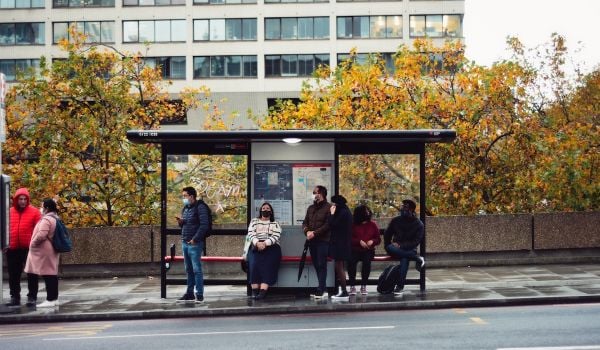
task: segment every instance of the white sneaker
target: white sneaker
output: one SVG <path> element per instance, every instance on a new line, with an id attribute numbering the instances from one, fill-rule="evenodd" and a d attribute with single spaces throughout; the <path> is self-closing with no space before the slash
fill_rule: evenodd
<path id="1" fill-rule="evenodd" d="M 41 303 L 36 306 L 38 308 L 47 308 L 58 307 L 59 305 L 58 300 L 55 300 L 51 301 L 45 300 L 45 301 Z"/>
<path id="2" fill-rule="evenodd" d="M 315 293 L 310 295 L 311 299 L 319 300 L 325 298 L 327 298 L 327 293 L 325 292 L 319 293 L 318 291 Z"/>
<path id="3" fill-rule="evenodd" d="M 345 291 L 340 291 L 337 295 L 331 296 L 331 299 L 335 301 L 348 301 L 349 299 L 349 294 Z"/>
<path id="4" fill-rule="evenodd" d="M 424 258 L 418 255 L 416 263 L 416 267 L 417 271 L 421 272 L 421 271 L 425 266 L 426 263 Z"/>

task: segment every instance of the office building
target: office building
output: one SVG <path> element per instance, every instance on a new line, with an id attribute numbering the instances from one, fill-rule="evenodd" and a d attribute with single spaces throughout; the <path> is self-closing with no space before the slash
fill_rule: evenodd
<path id="1" fill-rule="evenodd" d="M 426 36 L 440 44 L 448 38 L 463 38 L 464 0 L 412 0 L 390 1 L 314 0 L 0 0 L 0 70 L 7 75 L 9 82 L 14 79 L 16 69 L 39 65 L 39 57 L 58 58 L 65 55 L 55 44 L 68 35 L 68 26 L 74 23 L 88 36 L 88 40 L 113 46 L 123 52 L 144 52 L 148 64 L 161 65 L 164 77 L 173 81 L 170 91 L 175 93 L 183 87 L 205 85 L 211 89 L 214 100 L 228 99 L 219 105 L 228 113 L 238 111 L 237 127 L 253 127 L 244 115 L 249 108 L 256 114 L 265 114 L 269 105 L 279 98 L 298 98 L 302 80 L 307 79 L 319 64 L 334 65 L 346 57 L 353 47 L 361 54 L 380 53 L 389 61 L 400 44 L 410 44 L 413 39 Z M 179 125 L 168 125 L 173 129 L 201 128 L 199 119 L 189 117 Z M 145 43 L 151 44 L 147 52 Z"/>

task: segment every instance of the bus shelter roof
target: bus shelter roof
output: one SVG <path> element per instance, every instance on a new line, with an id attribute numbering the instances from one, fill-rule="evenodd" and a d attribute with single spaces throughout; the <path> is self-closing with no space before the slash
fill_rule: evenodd
<path id="1" fill-rule="evenodd" d="M 387 143 L 450 143 L 456 138 L 456 131 L 449 129 L 418 129 L 416 130 L 234 130 L 230 131 L 210 130 L 128 130 L 127 137 L 130 141 L 136 143 L 185 143 L 189 142 L 200 143 L 213 143 L 217 142 L 228 143 L 269 142 L 284 142 L 291 139 L 302 142 L 332 142 Z"/>

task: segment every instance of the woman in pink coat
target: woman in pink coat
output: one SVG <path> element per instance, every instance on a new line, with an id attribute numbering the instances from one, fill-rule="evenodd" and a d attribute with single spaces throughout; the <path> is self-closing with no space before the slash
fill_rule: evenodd
<path id="1" fill-rule="evenodd" d="M 37 297 L 38 287 L 38 279 L 40 275 L 44 277 L 47 295 L 47 299 L 36 307 L 54 307 L 58 306 L 58 273 L 59 253 L 56 252 L 52 244 L 52 238 L 54 234 L 57 218 L 58 220 L 56 203 L 51 199 L 44 199 L 42 208 L 43 212 L 43 216 L 35 226 L 31 241 L 24 271 L 30 276 L 34 282 L 32 287 L 35 287 L 30 292 L 35 301 Z"/>

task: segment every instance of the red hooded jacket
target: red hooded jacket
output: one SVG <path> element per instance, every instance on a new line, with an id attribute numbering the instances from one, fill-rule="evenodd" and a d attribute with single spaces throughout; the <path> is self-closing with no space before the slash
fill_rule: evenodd
<path id="1" fill-rule="evenodd" d="M 30 204 L 30 194 L 26 188 L 19 188 L 15 193 L 13 197 L 13 203 L 10 209 L 10 234 L 9 249 L 29 249 L 29 247 L 33 231 L 35 226 L 42 216 L 39 209 L 31 205 Z M 25 195 L 27 199 L 27 205 L 24 209 L 20 209 L 18 205 L 18 196 Z"/>

